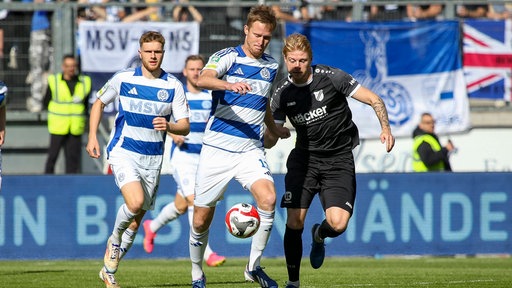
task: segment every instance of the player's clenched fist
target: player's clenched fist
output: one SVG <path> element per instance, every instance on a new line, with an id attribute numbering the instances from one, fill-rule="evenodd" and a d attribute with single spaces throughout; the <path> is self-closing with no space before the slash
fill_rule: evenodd
<path id="1" fill-rule="evenodd" d="M 167 129 L 167 120 L 163 117 L 157 117 L 155 118 L 154 118 L 152 123 L 155 130 L 164 131 L 168 130 Z"/>

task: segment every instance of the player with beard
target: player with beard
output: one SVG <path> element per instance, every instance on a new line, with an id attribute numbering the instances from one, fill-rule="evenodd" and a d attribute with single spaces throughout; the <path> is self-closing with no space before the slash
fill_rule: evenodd
<path id="1" fill-rule="evenodd" d="M 246 280 L 258 282 L 261 287 L 278 287 L 277 283 L 264 272 L 260 265 L 261 257 L 269 239 L 273 224 L 276 194 L 272 176 L 267 164 L 263 145 L 264 125 L 278 137 L 289 138 L 289 130 L 285 127 L 277 128 L 270 112 L 269 103 L 270 91 L 278 69 L 278 63 L 269 55 L 264 52 L 272 37 L 272 33 L 276 27 L 276 18 L 270 7 L 262 5 L 251 8 L 244 27 L 245 39 L 242 45 L 224 49 L 213 54 L 199 76 L 197 86 L 213 91 L 212 115 L 209 120 L 205 132 L 197 172 L 194 204 L 193 225 L 190 231 L 189 249 L 192 266 L 192 287 L 199 288 L 206 287 L 206 280 L 202 265 L 203 258 L 217 202 L 221 200 L 230 180 L 235 179 L 254 196 L 261 221 L 258 231 L 252 238 L 251 250 L 246 268 L 244 273 Z"/>
<path id="2" fill-rule="evenodd" d="M 126 253 L 133 243 L 141 221 L 147 210 L 153 210 L 160 177 L 166 134 L 187 135 L 190 129 L 188 106 L 183 87 L 180 81 L 160 68 L 164 55 L 165 38 L 158 32 L 150 31 L 143 34 L 139 40 L 139 56 L 143 66 L 117 72 L 97 93 L 98 98 L 92 106 L 90 116 L 90 130 L 86 149 L 91 158 L 100 158 L 100 146 L 97 138 L 97 134 L 104 108 L 108 104 L 118 99 L 119 107 L 107 147 L 107 158 L 125 202 L 118 210 L 113 230 L 108 240 L 104 260 L 104 265 L 99 274 L 101 280 L 105 283 L 107 288 L 120 287 L 114 276 L 120 260 Z M 170 121 L 172 115 L 174 121 Z"/>
<path id="3" fill-rule="evenodd" d="M 287 218 L 284 239 L 284 249 L 289 278 L 286 288 L 300 287 L 300 267 L 302 255 L 302 237 L 306 215 L 315 195 L 318 194 L 325 214 L 325 219 L 312 227 L 312 247 L 310 255 L 310 261 L 313 268 L 318 269 L 323 263 L 325 255 L 324 238 L 334 238 L 342 234 L 346 229 L 353 211 L 356 193 L 355 165 L 352 151 L 359 143 L 358 129 L 353 121 L 347 98 L 351 97 L 374 108 L 382 129 L 380 139 L 388 153 L 393 148 L 395 140 L 391 133 L 387 111 L 383 101 L 379 96 L 361 85 L 350 75 L 339 69 L 324 65 L 312 65 L 312 51 L 309 41 L 305 36 L 296 33 L 287 37 L 283 50 L 284 59 L 289 75 L 278 84 L 271 101 L 271 108 L 277 126 L 282 127 L 287 117 L 296 130 L 297 136 L 295 148 L 291 152 L 287 161 L 287 173 L 285 177 L 285 193 L 281 201 L 281 207 L 287 208 Z M 269 148 L 275 145 L 279 138 L 266 130 L 265 137 L 265 147 Z"/>

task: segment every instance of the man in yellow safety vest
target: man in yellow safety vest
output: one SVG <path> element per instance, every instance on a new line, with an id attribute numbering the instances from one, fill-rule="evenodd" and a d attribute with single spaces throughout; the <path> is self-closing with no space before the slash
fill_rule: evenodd
<path id="1" fill-rule="evenodd" d="M 435 125 L 435 121 L 433 117 L 430 113 L 422 113 L 421 120 L 417 127 L 413 133 L 413 157 L 412 164 L 414 172 L 445 171 L 451 171 L 451 168 L 449 160 L 449 152 L 454 151 L 455 147 L 449 140 L 447 145 L 443 147 L 440 143 L 438 137 L 434 132 Z"/>
<path id="2" fill-rule="evenodd" d="M 45 104 L 48 108 L 48 130 L 50 134 L 50 142 L 45 169 L 45 174 L 55 174 L 55 165 L 60 151 L 64 147 L 65 165 L 65 174 L 75 174 L 80 172 L 81 165 L 82 135 L 85 129 L 89 96 L 91 91 L 91 77 L 78 74 L 78 68 L 77 61 L 73 55 L 65 55 L 62 60 L 61 73 L 53 74 L 48 76 L 48 91 L 45 98 Z"/>

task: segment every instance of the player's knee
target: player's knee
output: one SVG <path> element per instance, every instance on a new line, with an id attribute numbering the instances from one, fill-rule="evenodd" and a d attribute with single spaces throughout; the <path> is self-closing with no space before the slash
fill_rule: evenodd
<path id="1" fill-rule="evenodd" d="M 184 204 L 186 205 L 180 206 L 176 205 L 176 211 L 179 215 L 183 215 L 186 211 L 187 213 L 188 207 L 188 205 Z"/>
<path id="2" fill-rule="evenodd" d="M 348 223 L 346 222 L 333 223 L 333 225 L 329 224 L 325 219 L 323 224 L 322 222 L 323 229 L 324 227 L 324 232 L 325 236 L 332 238 L 334 238 L 344 233 L 347 227 Z"/>
<path id="3" fill-rule="evenodd" d="M 269 193 L 265 193 L 267 194 L 259 195 L 260 196 L 256 197 L 257 203 L 258 208 L 259 208 L 265 211 L 274 211 L 276 202 L 276 198 L 275 194 Z"/>
<path id="4" fill-rule="evenodd" d="M 197 221 L 199 222 L 194 222 L 193 227 L 194 231 L 198 233 L 203 233 L 209 229 L 209 225 L 206 222 L 202 221 Z"/>
<path id="5" fill-rule="evenodd" d="M 143 203 L 142 202 L 140 203 L 126 203 L 126 205 L 130 212 L 134 214 L 135 215 L 137 215 L 142 212 Z"/>
<path id="6" fill-rule="evenodd" d="M 288 217 L 286 224 L 286 226 L 290 228 L 295 230 L 299 230 L 304 228 L 304 221 L 299 218 Z"/>

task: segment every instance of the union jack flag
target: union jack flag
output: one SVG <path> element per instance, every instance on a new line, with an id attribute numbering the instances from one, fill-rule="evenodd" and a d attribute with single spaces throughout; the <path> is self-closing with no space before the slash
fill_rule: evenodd
<path id="1" fill-rule="evenodd" d="M 511 85 L 512 81 L 512 24 L 511 20 L 498 21 L 492 20 L 466 20 L 463 25 L 463 66 L 469 98 L 476 98 L 512 101 Z"/>

